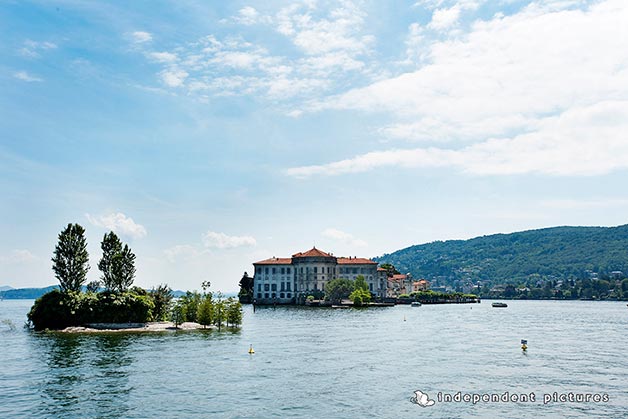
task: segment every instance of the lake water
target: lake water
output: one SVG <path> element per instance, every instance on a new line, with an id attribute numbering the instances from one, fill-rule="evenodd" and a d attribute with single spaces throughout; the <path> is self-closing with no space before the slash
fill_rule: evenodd
<path id="1" fill-rule="evenodd" d="M 460 418 L 539 418 L 628 417 L 628 309 L 625 302 L 509 301 L 506 309 L 492 308 L 488 300 L 480 304 L 338 310 L 298 307 L 258 308 L 256 314 L 247 306 L 241 331 L 140 334 L 72 335 L 53 333 L 33 333 L 22 328 L 31 300 L 0 300 L 0 320 L 10 320 L 17 326 L 14 330 L 0 322 L 0 418 L 212 418 L 253 417 L 398 418 L 403 417 Z M 443 401 L 446 393 L 454 400 L 467 394 L 503 396 L 508 391 L 508 396 L 533 393 L 535 401 L 483 402 Z M 410 401 L 417 389 L 436 401 L 432 407 L 422 407 Z M 568 401 L 569 395 L 591 394 L 589 402 Z M 520 348 L 520 339 L 527 339 L 529 349 L 525 355 Z M 557 400 L 544 403 L 545 394 Z M 252 343 L 255 355 L 246 353 Z"/>

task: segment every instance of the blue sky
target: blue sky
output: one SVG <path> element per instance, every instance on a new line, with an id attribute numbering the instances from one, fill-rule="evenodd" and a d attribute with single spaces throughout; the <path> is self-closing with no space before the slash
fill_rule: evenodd
<path id="1" fill-rule="evenodd" d="M 560 225 L 618 225 L 627 223 L 628 111 L 628 3 L 622 0 L 594 1 L 559 0 L 551 1 L 424 0 L 392 3 L 371 1 L 163 2 L 101 2 L 62 0 L 54 2 L 0 1 L 0 250 L 0 284 L 17 287 L 53 285 L 50 259 L 59 232 L 70 221 L 86 227 L 91 260 L 90 280 L 98 278 L 99 243 L 104 233 L 114 229 L 137 254 L 137 284 L 148 287 L 165 282 L 176 289 L 198 289 L 202 281 L 211 280 L 213 289 L 236 291 L 239 278 L 257 260 L 318 247 L 338 255 L 372 257 L 418 243 Z"/>

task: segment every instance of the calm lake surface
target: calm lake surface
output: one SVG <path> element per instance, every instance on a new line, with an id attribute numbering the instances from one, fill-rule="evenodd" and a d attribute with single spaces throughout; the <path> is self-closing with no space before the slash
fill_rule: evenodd
<path id="1" fill-rule="evenodd" d="M 628 417 L 628 308 L 624 302 L 509 301 L 506 309 L 492 308 L 489 300 L 479 304 L 342 310 L 289 307 L 246 309 L 241 331 L 141 334 L 71 335 L 55 333 L 34 333 L 22 328 L 33 300 L 0 300 L 0 320 L 11 320 L 16 328 L 0 322 L 0 418 L 118 418 L 309 417 L 362 418 L 366 417 L 501 418 L 539 418 Z M 459 391 L 463 394 L 534 394 L 536 401 L 518 402 L 446 402 L 438 400 L 438 393 L 454 395 Z M 544 395 L 573 394 L 608 395 L 608 401 L 594 402 L 554 401 L 544 404 Z M 426 393 L 437 402 L 431 407 L 422 407 L 409 401 L 417 389 Z M 519 340 L 528 339 L 528 353 L 522 354 Z M 246 353 L 252 343 L 255 355 Z"/>

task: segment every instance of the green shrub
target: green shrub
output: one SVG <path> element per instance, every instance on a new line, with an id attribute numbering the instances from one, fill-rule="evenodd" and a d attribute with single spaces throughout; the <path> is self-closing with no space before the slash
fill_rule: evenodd
<path id="1" fill-rule="evenodd" d="M 53 329 L 60 329 L 78 324 L 78 316 L 76 316 L 76 307 L 73 306 L 75 302 L 72 294 L 68 293 L 63 293 L 58 290 L 54 290 L 45 294 L 36 300 L 27 316 L 29 321 L 36 330 Z"/>
<path id="2" fill-rule="evenodd" d="M 71 326 L 80 326 L 90 323 L 144 323 L 153 319 L 152 311 L 155 307 L 152 298 L 145 291 L 139 292 L 134 288 L 130 291 L 122 293 L 109 292 L 97 293 L 90 292 L 86 293 L 65 292 L 54 290 L 37 299 L 28 314 L 28 318 L 35 330 L 54 329 L 61 329 Z"/>
<path id="3" fill-rule="evenodd" d="M 350 294 L 349 298 L 353 301 L 354 306 L 360 307 L 370 302 L 371 298 L 371 295 L 369 291 L 362 288 L 357 288 Z"/>

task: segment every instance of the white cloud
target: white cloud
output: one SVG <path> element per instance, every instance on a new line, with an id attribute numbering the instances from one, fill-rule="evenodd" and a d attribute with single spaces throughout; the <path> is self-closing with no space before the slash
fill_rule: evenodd
<path id="1" fill-rule="evenodd" d="M 530 173 L 553 175 L 601 175 L 616 170 L 628 168 L 628 141 L 624 138 L 628 128 L 628 101 L 613 101 L 580 108 L 571 109 L 556 117 L 549 117 L 541 121 L 537 130 L 507 138 L 494 138 L 459 149 L 429 148 L 399 149 L 371 152 L 347 159 L 326 164 L 297 167 L 286 170 L 287 175 L 302 178 L 318 175 L 334 175 L 363 172 L 383 167 L 424 168 L 452 167 L 464 172 L 477 175 L 508 175 Z"/>
<path id="2" fill-rule="evenodd" d="M 278 23 L 277 30 L 282 34 L 290 38 L 294 44 L 307 54 L 312 55 L 318 55 L 328 53 L 332 51 L 344 51 L 352 55 L 360 54 L 368 52 L 375 40 L 373 36 L 362 33 L 365 14 L 353 1 L 343 1 L 336 7 L 330 10 L 326 17 L 314 18 L 311 10 L 314 6 L 306 7 L 304 11 L 300 6 L 290 6 L 283 9 L 278 13 L 277 19 Z"/>
<path id="3" fill-rule="evenodd" d="M 178 58 L 176 54 L 168 52 L 152 52 L 147 55 L 151 58 L 151 59 L 157 62 L 164 63 L 171 63 L 176 62 Z"/>
<path id="4" fill-rule="evenodd" d="M 464 172 L 478 174 L 539 173 L 561 175 L 595 175 L 625 168 L 628 155 L 622 133 L 628 128 L 622 119 L 628 117 L 628 50 L 622 41 L 628 38 L 628 2 L 608 0 L 583 9 L 548 11 L 542 8 L 529 7 L 514 15 L 475 22 L 470 33 L 463 38 L 431 43 L 427 61 L 416 71 L 376 82 L 364 88 L 355 89 L 315 105 L 311 109 L 345 109 L 390 115 L 391 122 L 379 130 L 387 137 L 430 142 L 457 142 L 450 148 L 426 147 L 404 150 L 398 148 L 370 153 L 327 164 L 293 168 L 286 172 L 294 176 L 309 176 L 330 170 L 330 174 L 358 172 L 384 166 L 425 167 L 454 167 Z"/>
<path id="5" fill-rule="evenodd" d="M 249 69 L 253 67 L 253 65 L 260 63 L 265 57 L 259 54 L 249 52 L 235 51 L 221 51 L 216 54 L 215 57 L 210 60 L 213 63 L 217 63 L 227 67 L 245 69 Z"/>
<path id="6" fill-rule="evenodd" d="M 438 9 L 433 12 L 432 19 L 428 26 L 430 29 L 439 30 L 444 30 L 449 28 L 458 22 L 460 15 L 460 8 L 457 6 L 452 6 L 454 7 L 443 9 Z"/>
<path id="7" fill-rule="evenodd" d="M 355 75 L 371 77 L 372 70 L 366 61 L 375 42 L 374 37 L 365 31 L 365 13 L 353 1 L 344 1 L 340 3 L 318 4 L 310 0 L 283 8 L 275 15 L 264 15 L 251 6 L 243 7 L 231 20 L 244 25 L 263 24 L 270 30 L 277 31 L 296 47 L 296 51 L 273 53 L 263 46 L 266 36 L 257 36 L 259 43 L 251 43 L 239 35 L 229 35 L 219 39 L 214 34 L 203 37 L 194 42 L 184 43 L 173 48 L 172 52 L 144 52 L 149 59 L 164 64 L 158 76 L 166 86 L 174 88 L 183 87 L 189 92 L 205 99 L 209 94 L 219 96 L 256 95 L 276 101 L 285 101 L 312 96 L 319 97 L 337 86 L 346 89 L 346 79 Z"/>
<path id="8" fill-rule="evenodd" d="M 271 23 L 273 19 L 269 16 L 265 16 L 260 14 L 254 7 L 250 6 L 245 6 L 238 11 L 238 15 L 232 19 L 237 23 L 248 26 L 260 23 Z"/>
<path id="9" fill-rule="evenodd" d="M 97 217 L 92 216 L 89 214 L 85 214 L 89 222 L 94 225 L 100 227 L 110 230 L 118 234 L 137 239 L 145 237 L 147 235 L 147 231 L 144 226 L 138 224 L 131 218 L 122 213 L 118 212 L 119 213 L 113 213 Z"/>
<path id="10" fill-rule="evenodd" d="M 240 247 L 247 246 L 255 246 L 256 242 L 255 238 L 248 236 L 230 236 L 223 233 L 209 231 L 203 235 L 203 242 L 206 247 L 224 249 Z"/>
<path id="11" fill-rule="evenodd" d="M 408 62 L 417 61 L 422 54 L 422 48 L 425 41 L 423 33 L 423 28 L 420 24 L 415 22 L 409 25 L 405 43 L 406 45 L 406 59 Z"/>
<path id="12" fill-rule="evenodd" d="M 294 109 L 286 113 L 286 115 L 292 118 L 298 118 L 303 115 L 303 111 L 298 109 Z"/>
<path id="13" fill-rule="evenodd" d="M 172 87 L 178 87 L 183 86 L 184 83 L 189 74 L 184 70 L 173 68 L 175 69 L 169 69 L 165 70 L 160 73 L 162 80 L 167 86 Z"/>
<path id="14" fill-rule="evenodd" d="M 152 40 L 152 36 L 150 33 L 143 31 L 136 31 L 131 34 L 132 38 L 135 43 L 144 43 L 148 42 Z"/>
<path id="15" fill-rule="evenodd" d="M 24 45 L 19 51 L 20 55 L 30 58 L 37 58 L 41 56 L 41 52 L 48 50 L 56 49 L 58 47 L 55 43 L 47 41 L 35 41 L 27 39 L 24 43 Z"/>
<path id="16" fill-rule="evenodd" d="M 354 247 L 364 247 L 368 244 L 363 240 L 357 239 L 352 235 L 346 232 L 336 229 L 332 228 L 328 228 L 321 232 L 322 236 L 336 241 L 341 242 Z"/>
<path id="17" fill-rule="evenodd" d="M 180 259 L 187 260 L 193 259 L 207 252 L 206 250 L 200 250 L 194 246 L 190 245 L 176 245 L 164 250 L 164 254 L 169 262 L 174 262 Z"/>
<path id="18" fill-rule="evenodd" d="M 18 71 L 13 74 L 14 77 L 20 80 L 27 82 L 41 82 L 44 80 L 43 79 L 37 76 L 31 75 L 25 71 Z"/>

